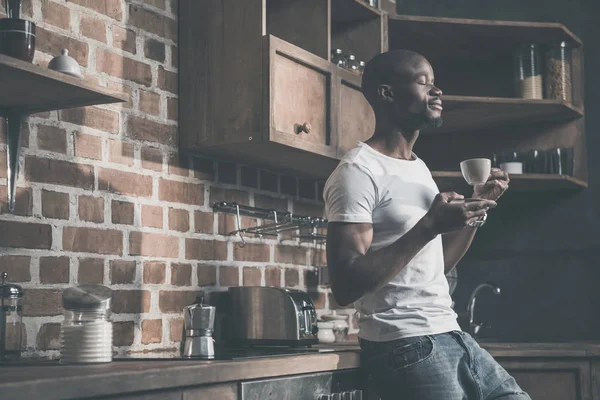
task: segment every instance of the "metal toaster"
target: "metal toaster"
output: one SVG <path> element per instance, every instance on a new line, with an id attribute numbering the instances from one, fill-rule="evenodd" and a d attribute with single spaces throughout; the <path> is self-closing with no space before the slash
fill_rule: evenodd
<path id="1" fill-rule="evenodd" d="M 229 289 L 231 310 L 228 319 L 229 340 L 234 343 L 252 345 L 275 345 L 304 346 L 318 343 L 316 320 L 317 319 L 314 304 L 306 292 L 296 290 L 272 287 L 233 287 Z"/>

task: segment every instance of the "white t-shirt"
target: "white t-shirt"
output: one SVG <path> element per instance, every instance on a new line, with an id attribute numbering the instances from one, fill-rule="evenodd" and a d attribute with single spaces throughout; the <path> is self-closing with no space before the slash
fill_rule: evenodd
<path id="1" fill-rule="evenodd" d="M 413 153 L 412 160 L 402 160 L 384 155 L 363 142 L 346 154 L 325 184 L 324 196 L 327 219 L 332 222 L 373 223 L 373 238 L 370 251 L 390 245 L 412 228 L 426 213 L 439 190 L 426 164 Z M 460 329 L 456 319 L 457 315 L 452 309 L 448 283 L 444 273 L 442 237 L 438 235 L 431 241 L 387 284 L 375 292 L 366 295 L 353 303 L 359 314 L 359 337 L 371 341 L 387 341 L 401 338 L 441 333 Z"/>

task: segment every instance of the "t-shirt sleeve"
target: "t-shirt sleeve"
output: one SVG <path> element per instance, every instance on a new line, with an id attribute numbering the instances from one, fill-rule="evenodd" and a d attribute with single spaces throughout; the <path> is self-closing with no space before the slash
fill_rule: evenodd
<path id="1" fill-rule="evenodd" d="M 324 190 L 325 211 L 328 221 L 335 222 L 372 223 L 372 212 L 376 203 L 376 191 L 374 183 L 370 175 L 364 169 L 357 165 L 352 163 L 347 163 L 339 166 L 332 174 L 327 181 Z"/>

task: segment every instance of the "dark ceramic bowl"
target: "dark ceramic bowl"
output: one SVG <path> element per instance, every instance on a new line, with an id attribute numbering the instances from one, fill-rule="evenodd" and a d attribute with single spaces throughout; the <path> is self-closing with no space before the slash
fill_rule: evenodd
<path id="1" fill-rule="evenodd" d="M 0 19 L 0 53 L 12 57 L 28 62 L 32 62 L 35 51 L 35 44 L 36 38 L 35 33 L 36 27 L 34 23 L 28 20 L 14 19 L 7 19 Z"/>

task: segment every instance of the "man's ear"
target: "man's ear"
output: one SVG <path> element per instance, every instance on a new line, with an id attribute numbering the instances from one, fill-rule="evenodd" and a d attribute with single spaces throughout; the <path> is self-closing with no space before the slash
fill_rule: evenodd
<path id="1" fill-rule="evenodd" d="M 389 84 L 383 84 L 378 87 L 378 94 L 381 99 L 385 101 L 393 101 L 393 93 L 392 88 Z"/>

